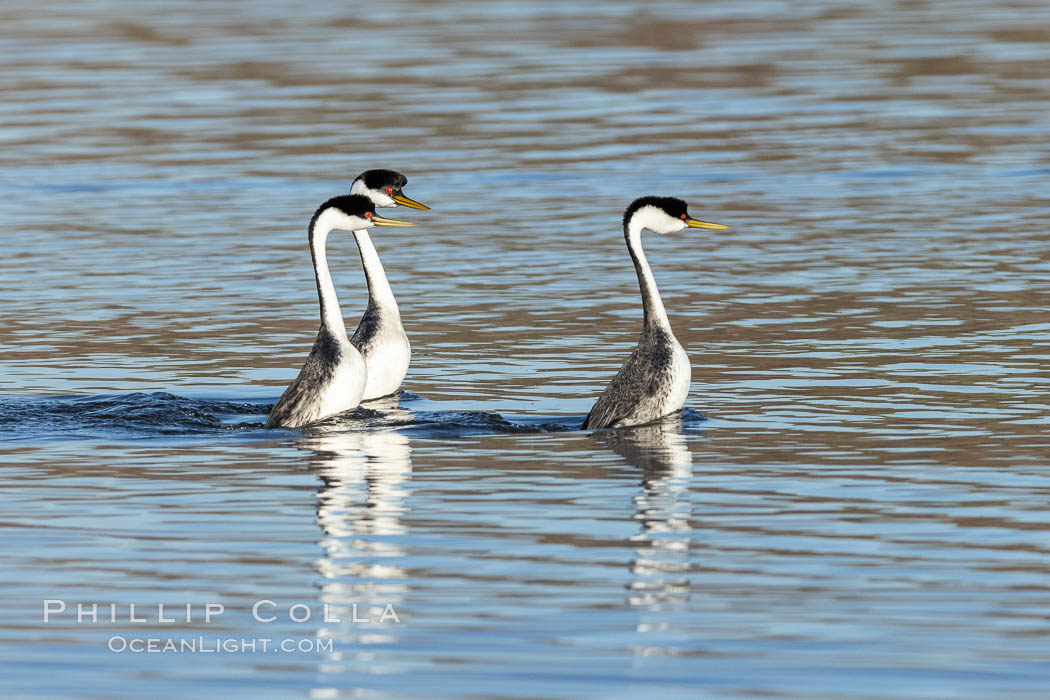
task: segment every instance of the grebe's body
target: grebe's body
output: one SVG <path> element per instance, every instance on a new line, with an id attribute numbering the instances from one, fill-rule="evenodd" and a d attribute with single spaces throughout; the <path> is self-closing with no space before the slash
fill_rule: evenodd
<path id="1" fill-rule="evenodd" d="M 268 416 L 267 426 L 295 428 L 304 426 L 355 408 L 359 405 L 365 386 L 367 376 L 365 363 L 359 351 L 347 340 L 345 332 L 341 335 L 322 326 L 318 333 L 311 351 L 298 376 L 282 395 Z"/>
<path id="2" fill-rule="evenodd" d="M 727 226 L 700 221 L 688 215 L 686 202 L 670 197 L 643 197 L 634 201 L 626 210 L 623 222 L 625 239 L 637 273 L 643 304 L 644 317 L 642 330 L 638 345 L 598 399 L 582 425 L 584 429 L 616 428 L 649 423 L 681 409 L 687 396 L 691 379 L 691 370 L 688 357 L 673 333 L 652 272 L 641 245 L 641 233 L 645 228 L 661 234 L 681 231 L 687 227 L 726 230 Z"/>
<path id="3" fill-rule="evenodd" d="M 584 422 L 583 429 L 614 428 L 649 423 L 681 409 L 688 394 L 691 378 L 691 369 L 688 355 L 669 329 L 646 323 L 643 328 L 638 345 L 600 396 Z"/>
<path id="4" fill-rule="evenodd" d="M 267 427 L 300 427 L 354 408 L 361 402 L 367 383 L 367 369 L 365 361 L 358 349 L 348 339 L 326 258 L 326 241 L 330 232 L 337 229 L 354 231 L 363 230 L 376 225 L 409 226 L 414 224 L 375 216 L 373 202 L 361 195 L 345 195 L 328 200 L 316 212 L 310 222 L 308 235 L 319 300 L 321 323 L 314 345 L 298 376 L 282 395 L 268 416 Z"/>
<path id="5" fill-rule="evenodd" d="M 368 286 L 369 296 L 367 307 L 350 341 L 363 357 L 367 367 L 367 382 L 361 401 L 368 401 L 392 394 L 398 390 L 406 375 L 410 363 L 411 347 L 402 324 L 398 306 L 378 254 L 367 231 L 359 230 L 354 232 Z M 368 197 L 376 207 L 406 206 L 417 209 L 430 208 L 405 196 L 402 190 L 408 179 L 397 171 L 376 169 L 364 172 L 353 182 L 350 192 Z"/>

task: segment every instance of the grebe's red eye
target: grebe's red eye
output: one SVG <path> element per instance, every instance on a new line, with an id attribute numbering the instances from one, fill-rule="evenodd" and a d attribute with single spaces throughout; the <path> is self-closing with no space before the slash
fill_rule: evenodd
<path id="1" fill-rule="evenodd" d="M 391 190 L 393 189 L 389 187 L 385 189 L 387 194 L 391 194 L 393 190 Z"/>
<path id="2" fill-rule="evenodd" d="M 681 213 L 681 219 L 685 220 L 687 218 L 687 214 L 683 213 L 682 215 Z"/>
<path id="3" fill-rule="evenodd" d="M 365 218 L 371 218 L 372 214 L 372 212 L 365 212 Z"/>

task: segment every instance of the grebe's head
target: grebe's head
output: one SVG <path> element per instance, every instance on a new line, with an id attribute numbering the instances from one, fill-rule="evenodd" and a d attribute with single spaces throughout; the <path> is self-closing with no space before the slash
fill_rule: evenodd
<path id="1" fill-rule="evenodd" d="M 376 226 L 415 226 L 412 222 L 384 218 L 376 215 L 374 203 L 367 196 L 356 194 L 338 196 L 328 200 L 320 207 L 314 215 L 310 225 L 311 232 L 319 220 L 324 219 L 325 227 L 329 230 L 345 230 L 354 231 L 366 229 Z"/>
<path id="2" fill-rule="evenodd" d="M 349 194 L 360 194 L 366 196 L 378 207 L 385 207 L 404 206 L 412 208 L 425 210 L 429 207 L 408 197 L 403 193 L 402 189 L 407 182 L 407 178 L 399 172 L 385 169 L 372 169 L 361 173 L 353 182 Z"/>
<path id="3" fill-rule="evenodd" d="M 674 197 L 646 196 L 634 200 L 625 211 L 623 223 L 625 230 L 638 229 L 636 230 L 648 229 L 659 234 L 675 233 L 689 227 L 721 230 L 730 228 L 729 226 L 702 221 L 694 218 L 689 214 L 686 202 Z"/>

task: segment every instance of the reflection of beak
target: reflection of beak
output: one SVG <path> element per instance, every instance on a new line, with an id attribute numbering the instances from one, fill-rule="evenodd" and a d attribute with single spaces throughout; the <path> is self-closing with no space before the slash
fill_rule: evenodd
<path id="1" fill-rule="evenodd" d="M 401 193 L 393 195 L 392 196 L 393 201 L 399 205 L 422 210 L 429 210 L 429 207 L 408 197 Z"/>
<path id="2" fill-rule="evenodd" d="M 689 218 L 684 220 L 688 227 L 708 229 L 716 229 L 721 230 L 730 228 L 729 226 L 720 224 L 702 221 Z"/>
<path id="3" fill-rule="evenodd" d="M 408 227 L 415 226 L 415 223 L 411 222 L 392 219 L 377 216 L 372 216 L 370 220 L 377 225 L 395 226 L 402 227 Z"/>

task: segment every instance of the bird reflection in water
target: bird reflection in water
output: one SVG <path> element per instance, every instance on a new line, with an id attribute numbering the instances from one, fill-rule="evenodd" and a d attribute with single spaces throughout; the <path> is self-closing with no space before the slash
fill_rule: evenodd
<path id="1" fill-rule="evenodd" d="M 316 636 L 336 639 L 335 651 L 329 662 L 357 663 L 362 652 L 345 658 L 343 649 L 361 644 L 391 643 L 397 641 L 397 624 L 388 616 L 380 623 L 389 605 L 400 615 L 406 589 L 405 550 L 398 542 L 408 529 L 402 522 L 411 488 L 411 453 L 408 437 L 393 431 L 346 432 L 345 426 L 326 431 L 319 425 L 298 441 L 297 447 L 312 453 L 308 459 L 311 469 L 323 480 L 318 492 L 316 517 L 323 534 L 320 542 L 325 554 L 315 563 L 320 576 L 320 601 L 339 622 L 325 622 Z M 398 412 L 396 396 L 367 405 L 388 414 Z"/>
<path id="2" fill-rule="evenodd" d="M 634 536 L 635 556 L 631 564 L 632 579 L 628 599 L 630 606 L 643 611 L 664 612 L 683 608 L 689 597 L 689 581 L 691 533 L 690 519 L 692 514 L 689 488 L 692 475 L 692 457 L 683 434 L 681 414 L 676 414 L 658 422 L 640 426 L 596 433 L 595 438 L 598 443 L 609 448 L 641 471 L 640 491 L 635 495 L 635 517 L 640 523 L 640 533 Z M 637 632 L 656 632 L 674 628 L 673 616 L 654 616 L 639 620 Z"/>

